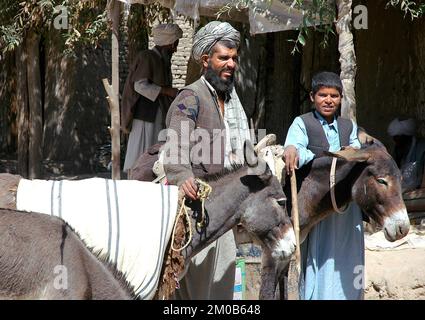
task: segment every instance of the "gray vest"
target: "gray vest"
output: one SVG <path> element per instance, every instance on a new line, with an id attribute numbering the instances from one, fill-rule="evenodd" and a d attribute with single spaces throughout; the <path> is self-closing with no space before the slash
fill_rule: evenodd
<path id="1" fill-rule="evenodd" d="M 201 128 L 210 129 L 225 129 L 225 126 L 221 116 L 219 108 L 212 95 L 209 89 L 205 83 L 202 79 L 198 79 L 198 80 L 191 84 L 181 89 L 182 90 L 190 90 L 194 92 L 199 101 L 198 115 L 196 121 L 196 126 Z"/>
<path id="2" fill-rule="evenodd" d="M 324 151 L 328 151 L 330 147 L 326 136 L 320 121 L 316 116 L 314 112 L 310 112 L 300 116 L 303 121 L 305 125 L 309 141 L 307 148 L 313 152 L 316 157 L 322 157 Z M 350 136 L 353 129 L 353 125 L 352 121 L 341 117 L 337 117 L 337 121 L 340 143 L 341 146 L 349 146 Z"/>
<path id="3" fill-rule="evenodd" d="M 226 139 L 225 135 L 217 134 L 213 129 L 218 129 L 225 130 L 225 125 L 219 110 L 219 106 L 215 101 L 212 94 L 203 80 L 199 79 L 193 83 L 181 89 L 181 91 L 186 90 L 193 91 L 198 100 L 198 113 L 195 122 L 196 128 L 201 128 L 207 130 L 210 135 L 209 150 L 210 148 L 210 159 L 219 156 L 220 163 L 200 164 L 192 164 L 192 170 L 195 176 L 199 177 L 207 173 L 216 173 L 222 171 L 224 168 L 224 159 L 225 143 Z M 215 148 L 220 145 L 220 154 L 214 154 Z M 209 143 L 204 141 L 203 141 L 203 143 Z"/>

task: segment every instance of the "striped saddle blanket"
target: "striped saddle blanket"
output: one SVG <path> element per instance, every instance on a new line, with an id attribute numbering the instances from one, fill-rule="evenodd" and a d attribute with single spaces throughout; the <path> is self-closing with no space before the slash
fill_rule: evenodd
<path id="1" fill-rule="evenodd" d="M 77 231 L 88 246 L 107 254 L 134 287 L 136 293 L 140 299 L 152 299 L 154 295 L 159 280 L 165 249 L 170 238 L 177 210 L 178 198 L 178 187 L 131 180 L 112 180 L 100 178 L 91 178 L 82 180 L 63 180 L 59 181 L 45 180 L 31 180 L 21 179 L 17 191 L 17 209 L 53 215 L 61 218 Z"/>

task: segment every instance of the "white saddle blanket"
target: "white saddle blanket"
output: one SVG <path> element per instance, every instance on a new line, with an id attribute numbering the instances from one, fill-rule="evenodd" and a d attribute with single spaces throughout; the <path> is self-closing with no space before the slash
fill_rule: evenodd
<path id="1" fill-rule="evenodd" d="M 108 254 L 111 260 L 116 263 L 119 270 L 125 273 L 128 281 L 134 286 L 136 293 L 140 299 L 152 299 L 159 280 L 164 253 L 172 231 L 177 209 L 178 197 L 178 188 L 174 186 L 167 186 L 159 184 L 129 180 L 121 180 L 117 181 L 99 178 L 70 181 L 32 180 L 21 179 L 17 191 L 17 209 L 53 215 L 61 218 L 77 231 L 87 245 Z"/>

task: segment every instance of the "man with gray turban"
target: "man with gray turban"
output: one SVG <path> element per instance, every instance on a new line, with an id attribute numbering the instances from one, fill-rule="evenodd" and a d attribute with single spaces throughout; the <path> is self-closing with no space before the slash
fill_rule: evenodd
<path id="1" fill-rule="evenodd" d="M 194 37 L 192 51 L 192 56 L 196 62 L 200 62 L 203 55 L 208 54 L 217 42 L 222 41 L 228 41 L 233 43 L 237 46 L 239 46 L 240 38 L 240 33 L 236 30 L 227 22 L 213 21 L 208 24 L 199 30 Z"/>
<path id="2" fill-rule="evenodd" d="M 239 163 L 243 161 L 240 157 L 245 140 L 250 138 L 247 118 L 234 87 L 234 77 L 238 62 L 239 32 L 226 22 L 212 21 L 199 30 L 194 37 L 192 52 L 193 57 L 202 67 L 202 76 L 198 80 L 182 89 L 170 107 L 166 120 L 168 131 L 179 137 L 177 143 L 171 139 L 164 145 L 164 151 L 171 156 L 163 162 L 168 183 L 178 185 L 189 199 L 196 200 L 198 187 L 195 181 L 195 177 L 221 172 L 225 167 L 230 168 L 233 163 Z M 232 229 L 194 257 L 181 283 L 180 289 L 176 291 L 176 297 L 182 299 L 222 299 L 229 300 L 233 298 L 235 271 L 236 245 Z M 195 143 L 192 137 L 203 137 Z"/>
<path id="3" fill-rule="evenodd" d="M 393 138 L 394 144 L 394 149 L 393 156 L 403 175 L 403 187 L 404 191 L 409 191 L 420 187 L 425 188 L 425 181 L 424 177 L 425 167 L 425 139 L 416 138 L 416 125 L 415 120 L 411 118 L 402 120 L 403 119 L 395 118 L 389 125 L 387 131 L 389 135 Z"/>
<path id="4" fill-rule="evenodd" d="M 176 52 L 179 41 L 183 34 L 181 28 L 176 24 L 160 24 L 153 28 L 153 40 L 155 44 L 154 48 L 150 50 L 146 50 L 139 53 L 130 67 L 129 73 L 124 87 L 121 108 L 121 127 L 124 133 L 130 133 L 123 170 L 128 172 L 128 177 L 131 178 L 131 169 L 138 157 L 150 147 L 158 141 L 158 135 L 161 129 L 165 128 L 165 116 L 173 99 L 177 94 L 177 89 L 172 87 L 171 62 L 172 53 Z"/>

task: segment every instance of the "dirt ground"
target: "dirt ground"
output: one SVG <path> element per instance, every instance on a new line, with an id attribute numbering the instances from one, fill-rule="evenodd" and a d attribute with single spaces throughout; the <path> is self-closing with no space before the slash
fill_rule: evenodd
<path id="1" fill-rule="evenodd" d="M 374 235 L 373 240 L 366 242 L 365 259 L 365 300 L 425 300 L 425 230 L 412 232 L 416 230 L 412 229 L 405 241 L 399 240 L 399 243 L 390 243 L 385 240 L 381 234 Z M 250 300 L 257 300 L 260 287 L 261 258 L 257 257 L 246 259 L 246 292 L 245 299 Z M 383 249 L 375 248 L 378 246 L 386 246 L 387 244 L 390 248 Z"/>
<path id="2" fill-rule="evenodd" d="M 372 251 L 366 250 L 365 258 L 366 262 L 366 280 L 365 299 L 372 300 L 378 299 L 387 300 L 402 300 L 413 299 L 425 300 L 425 249 L 421 248 L 415 249 L 408 249 L 385 251 Z"/>

